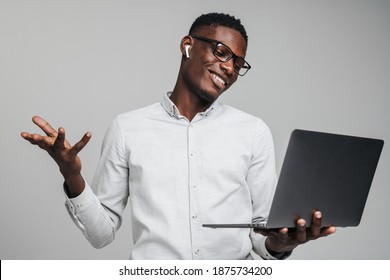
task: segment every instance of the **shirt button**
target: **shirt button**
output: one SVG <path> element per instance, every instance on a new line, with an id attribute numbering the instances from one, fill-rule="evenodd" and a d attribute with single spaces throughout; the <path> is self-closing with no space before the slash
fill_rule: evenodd
<path id="1" fill-rule="evenodd" d="M 82 204 L 77 204 L 76 207 L 78 208 L 82 207 Z"/>
<path id="2" fill-rule="evenodd" d="M 200 254 L 200 250 L 199 249 L 195 251 L 195 254 L 198 255 Z"/>
<path id="3" fill-rule="evenodd" d="M 195 215 L 191 217 L 193 218 L 192 219 L 196 220 L 197 218 L 197 216 Z"/>

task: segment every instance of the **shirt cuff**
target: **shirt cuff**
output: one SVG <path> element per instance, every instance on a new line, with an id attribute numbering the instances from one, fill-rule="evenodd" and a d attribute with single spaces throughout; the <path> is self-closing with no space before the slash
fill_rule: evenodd
<path id="1" fill-rule="evenodd" d="M 282 260 L 286 259 L 291 255 L 292 251 L 288 252 L 284 252 L 280 253 L 276 256 L 272 255 L 267 249 L 265 244 L 266 242 L 267 237 L 255 232 L 251 228 L 251 237 L 253 245 L 253 248 L 254 252 L 258 254 L 262 259 L 267 260 Z"/>
<path id="2" fill-rule="evenodd" d="M 64 191 L 66 200 L 65 204 L 68 209 L 68 211 L 74 214 L 74 215 L 77 213 L 81 213 L 88 208 L 88 204 L 89 206 L 95 199 L 94 193 L 93 192 L 90 186 L 86 183 L 83 192 L 76 197 L 72 198 L 68 197 L 65 190 L 65 185 L 64 187 Z"/>

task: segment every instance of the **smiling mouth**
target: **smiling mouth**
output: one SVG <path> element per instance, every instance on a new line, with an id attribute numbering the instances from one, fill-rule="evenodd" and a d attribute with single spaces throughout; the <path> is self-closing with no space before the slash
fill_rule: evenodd
<path id="1" fill-rule="evenodd" d="M 229 83 L 225 80 L 220 76 L 216 74 L 211 72 L 211 76 L 214 83 L 220 88 L 224 88 Z"/>

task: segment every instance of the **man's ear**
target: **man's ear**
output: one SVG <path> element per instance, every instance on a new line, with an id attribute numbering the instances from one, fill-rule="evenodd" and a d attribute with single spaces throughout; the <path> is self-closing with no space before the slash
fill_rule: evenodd
<path id="1" fill-rule="evenodd" d="M 189 58 L 190 56 L 191 51 L 193 42 L 193 38 L 191 36 L 187 35 L 188 36 L 183 37 L 182 41 L 181 39 L 180 48 L 181 52 L 184 57 Z"/>

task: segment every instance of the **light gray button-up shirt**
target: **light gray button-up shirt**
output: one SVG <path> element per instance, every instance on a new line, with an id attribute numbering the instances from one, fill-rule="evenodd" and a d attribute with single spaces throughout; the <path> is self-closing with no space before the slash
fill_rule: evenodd
<path id="1" fill-rule="evenodd" d="M 111 242 L 120 226 L 122 213 L 129 199 L 134 244 L 130 259 L 247 259 L 253 247 L 258 251 L 265 247 L 254 243 L 263 242 L 257 233 L 253 239 L 249 229 L 235 228 L 217 229 L 202 227 L 203 223 L 247 223 L 264 221 L 267 217 L 277 181 L 274 158 L 273 140 L 269 129 L 261 119 L 215 101 L 205 112 L 197 114 L 190 123 L 180 112 L 169 98 L 170 93 L 164 95 L 163 102 L 120 115 L 113 121 L 106 134 L 102 148 L 101 159 L 91 188 L 88 184 L 82 194 L 66 201 L 67 208 L 74 221 L 94 247 L 102 247 Z"/>

